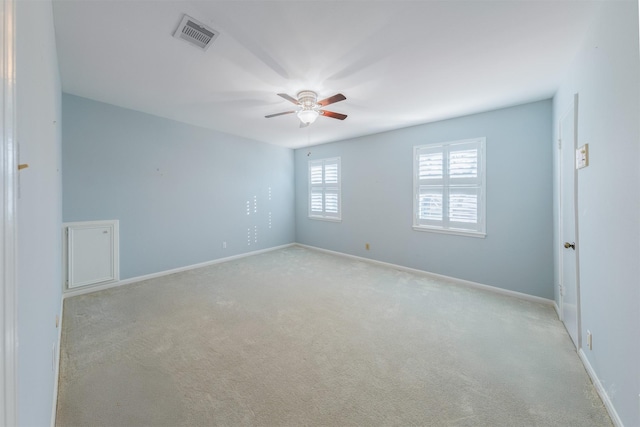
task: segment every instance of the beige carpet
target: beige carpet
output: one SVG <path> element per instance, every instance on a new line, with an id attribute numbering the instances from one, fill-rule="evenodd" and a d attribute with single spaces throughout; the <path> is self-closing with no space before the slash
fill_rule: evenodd
<path id="1" fill-rule="evenodd" d="M 610 420 L 565 331 L 551 307 L 452 284 L 448 282 L 297 247 L 293 247 L 65 300 L 57 426 L 230 426 L 243 425 L 276 426 L 411 426 L 611 426 Z"/>

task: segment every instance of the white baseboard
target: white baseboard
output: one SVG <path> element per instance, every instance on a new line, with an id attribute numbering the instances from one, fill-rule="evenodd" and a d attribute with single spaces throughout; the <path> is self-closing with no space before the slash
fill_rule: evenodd
<path id="1" fill-rule="evenodd" d="M 69 298 L 75 296 L 96 292 L 108 289 L 168 275 L 217 264 L 239 259 L 296 245 L 291 243 L 264 249 L 245 253 L 191 265 L 149 274 L 108 283 L 67 290 L 63 293 L 63 298 Z"/>
<path id="2" fill-rule="evenodd" d="M 553 305 L 558 312 L 558 308 L 554 301 L 544 298 L 470 281 L 395 264 L 385 262 L 362 257 L 303 244 L 297 243 L 292 243 L 236 255 L 196 264 L 186 266 L 164 271 L 108 283 L 67 290 L 63 293 L 63 299 L 71 297 L 100 291 L 146 280 L 225 262 L 293 246 L 297 246 L 345 257 L 400 270 L 428 276 L 434 278 L 446 280 L 463 285 L 525 300 L 551 305 Z"/>
<path id="3" fill-rule="evenodd" d="M 554 300 L 553 303 L 553 305 L 558 317 L 558 319 L 562 320 L 562 316 L 557 301 Z"/>
<path id="4" fill-rule="evenodd" d="M 600 397 L 615 426 L 618 427 L 625 427 L 615 409 L 615 408 L 601 382 L 590 363 L 583 349 L 579 349 L 578 354 Z"/>
<path id="5" fill-rule="evenodd" d="M 491 292 L 518 298 L 524 300 L 531 301 L 548 305 L 553 305 L 555 301 L 548 299 L 505 289 L 457 278 L 429 272 L 400 265 L 385 262 L 362 257 L 335 251 L 325 249 L 298 243 L 294 245 L 314 250 L 332 254 L 370 263 L 384 266 L 395 269 L 428 276 L 434 278 L 450 281 L 465 286 L 486 290 Z"/>
<path id="6" fill-rule="evenodd" d="M 59 383 L 61 347 L 62 324 L 63 320 L 64 303 L 64 299 L 61 297 L 60 306 L 59 318 L 57 327 L 58 331 L 57 341 L 55 355 L 54 385 L 53 396 L 53 400 L 51 420 L 51 427 L 55 427 L 56 420 L 57 414 L 57 406 Z"/>

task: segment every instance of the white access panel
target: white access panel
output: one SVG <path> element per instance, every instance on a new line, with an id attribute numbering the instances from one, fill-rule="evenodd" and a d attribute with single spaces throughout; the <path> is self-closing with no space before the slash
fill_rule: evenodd
<path id="1" fill-rule="evenodd" d="M 118 221 L 97 221 L 69 223 L 65 224 L 66 238 L 67 279 L 66 284 L 69 289 L 115 281 L 119 280 L 119 265 L 118 244 L 119 240 Z"/>

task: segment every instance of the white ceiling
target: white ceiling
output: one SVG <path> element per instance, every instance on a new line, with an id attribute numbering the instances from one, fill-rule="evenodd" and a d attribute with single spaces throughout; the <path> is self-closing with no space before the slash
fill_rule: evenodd
<path id="1" fill-rule="evenodd" d="M 291 0 L 285 1 L 54 0 L 54 17 L 63 91 L 120 106 L 281 146 L 293 148 L 349 138 L 552 97 L 563 74 L 582 41 L 595 6 L 595 2 L 520 0 L 498 1 L 364 1 Z M 302 89 L 318 91 L 320 99 L 342 92 L 348 99 L 326 108 L 350 116 L 344 121 L 321 117 L 308 128 L 300 128 L 294 114 L 265 119 L 264 115 L 290 110 L 293 105 L 275 94 L 284 92 L 294 96 Z M 184 12 L 221 33 L 206 52 L 172 36 Z"/>

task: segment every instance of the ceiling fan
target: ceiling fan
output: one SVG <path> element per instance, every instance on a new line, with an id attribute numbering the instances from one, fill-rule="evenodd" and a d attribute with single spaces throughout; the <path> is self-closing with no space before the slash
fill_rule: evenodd
<path id="1" fill-rule="evenodd" d="M 291 102 L 299 107 L 298 109 L 264 116 L 267 118 L 288 114 L 296 113 L 301 122 L 300 127 L 306 127 L 315 121 L 320 115 L 336 119 L 343 120 L 348 116 L 347 115 L 321 109 L 326 106 L 347 99 L 344 95 L 339 93 L 323 100 L 317 101 L 317 93 L 309 90 L 303 90 L 297 94 L 297 99 L 283 93 L 277 94 L 281 97 Z"/>

